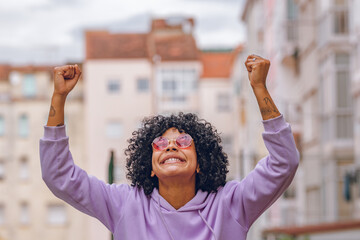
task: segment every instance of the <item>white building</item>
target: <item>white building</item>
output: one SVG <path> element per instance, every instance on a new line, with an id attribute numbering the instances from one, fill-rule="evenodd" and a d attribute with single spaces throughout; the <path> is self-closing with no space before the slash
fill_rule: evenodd
<path id="1" fill-rule="evenodd" d="M 255 42 L 263 45 L 263 53 L 272 60 L 272 73 L 270 72 L 271 85 L 270 90 L 274 95 L 275 101 L 300 138 L 302 159 L 295 181 L 296 193 L 292 207 L 287 199 L 280 208 L 280 214 L 277 219 L 269 218 L 273 227 L 266 232 L 269 238 L 286 233 L 300 238 L 308 235 L 309 239 L 330 239 L 328 234 L 315 234 L 315 232 L 333 230 L 337 232 L 332 239 L 357 239 L 360 224 L 356 221 L 359 211 L 358 189 L 356 188 L 360 183 L 351 178 L 352 185 L 346 185 L 344 179 L 356 169 L 355 158 L 359 153 L 354 143 L 360 139 L 358 134 L 359 124 L 356 118 L 358 111 L 355 104 L 358 98 L 357 64 L 359 56 L 358 51 L 358 20 L 355 14 L 360 5 L 357 1 L 337 0 L 291 0 L 259 1 L 247 1 L 244 15 L 251 36 L 263 39 L 263 42 Z M 346 200 L 344 193 L 348 187 L 353 198 Z M 260 49 L 261 47 L 251 47 L 254 41 L 249 38 L 249 49 Z M 254 28 L 253 23 L 263 26 Z M 345 234 L 344 228 L 352 229 Z M 285 205 L 289 207 L 286 214 Z M 287 226 L 289 222 L 294 226 Z"/>

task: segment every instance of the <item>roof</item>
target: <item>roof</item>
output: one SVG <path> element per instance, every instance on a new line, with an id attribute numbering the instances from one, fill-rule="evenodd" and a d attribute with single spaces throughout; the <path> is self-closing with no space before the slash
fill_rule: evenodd
<path id="1" fill-rule="evenodd" d="M 0 65 L 0 81 L 5 81 L 9 79 L 9 76 L 11 69 L 10 65 Z"/>
<path id="2" fill-rule="evenodd" d="M 155 55 L 162 61 L 188 61 L 199 60 L 199 55 L 195 40 L 192 34 L 192 30 L 194 26 L 194 19 L 182 17 L 170 17 L 163 19 L 156 19 L 152 20 L 151 30 L 147 33 L 133 33 L 129 34 L 119 33 L 111 33 L 107 31 L 90 31 L 86 32 L 86 59 L 124 59 L 143 58 L 153 61 Z"/>
<path id="3" fill-rule="evenodd" d="M 51 72 L 55 66 L 49 66 L 35 65 L 37 66 L 32 65 L 29 65 L 25 66 L 15 66 L 11 67 L 11 71 L 16 71 L 22 73 L 26 73 L 43 72 Z"/>
<path id="4" fill-rule="evenodd" d="M 4 65 L 0 65 L 0 81 L 9 81 L 10 79 L 10 73 L 13 72 L 18 72 L 22 74 L 32 74 L 38 72 L 45 72 L 52 73 L 54 66 L 50 66 L 35 65 L 37 66 L 31 65 L 18 66 Z"/>
<path id="5" fill-rule="evenodd" d="M 285 234 L 293 236 L 316 233 L 332 232 L 349 230 L 354 229 L 360 229 L 360 220 L 353 220 L 355 221 L 326 223 L 314 225 L 297 226 L 291 227 L 283 227 L 267 229 L 263 231 L 263 234 Z"/>
<path id="6" fill-rule="evenodd" d="M 106 31 L 91 31 L 86 33 L 86 59 L 113 59 L 124 58 L 129 59 L 144 58 L 148 58 L 147 38 L 147 34 L 112 34 Z"/>
<path id="7" fill-rule="evenodd" d="M 198 49 L 196 45 L 196 42 L 192 35 L 176 35 L 174 36 L 170 36 L 162 37 L 156 36 L 152 42 L 154 44 L 152 54 L 157 55 L 161 57 L 161 61 L 194 61 L 199 60 L 199 56 Z"/>
<path id="8" fill-rule="evenodd" d="M 200 54 L 201 56 L 200 58 L 203 65 L 203 72 L 201 78 L 229 78 L 231 77 L 232 69 L 234 64 L 234 60 L 235 60 L 238 53 L 242 48 L 240 45 L 239 47 L 231 51 L 222 51 L 218 49 L 213 51 L 206 50 L 205 53 L 203 50 Z"/>
<path id="9" fill-rule="evenodd" d="M 153 56 L 157 55 L 161 57 L 161 61 L 180 61 L 199 60 L 198 52 L 195 40 L 191 34 L 180 34 L 164 36 L 160 36 L 149 34 L 112 34 L 106 31 L 94 31 L 86 33 L 86 59 L 134 59 L 138 58 L 153 59 Z"/>

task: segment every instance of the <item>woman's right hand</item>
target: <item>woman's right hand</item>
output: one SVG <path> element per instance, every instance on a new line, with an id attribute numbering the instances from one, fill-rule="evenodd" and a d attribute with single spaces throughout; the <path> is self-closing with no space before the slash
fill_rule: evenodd
<path id="1" fill-rule="evenodd" d="M 52 97 L 51 104 L 47 126 L 59 126 L 64 125 L 64 110 L 66 98 L 69 93 L 75 86 L 81 75 L 81 71 L 78 65 L 67 65 L 63 66 L 54 68 L 54 92 Z"/>
<path id="2" fill-rule="evenodd" d="M 78 65 L 74 65 L 68 65 L 57 67 L 54 68 L 54 95 L 58 95 L 66 97 L 69 93 L 75 86 L 81 75 L 81 71 Z"/>

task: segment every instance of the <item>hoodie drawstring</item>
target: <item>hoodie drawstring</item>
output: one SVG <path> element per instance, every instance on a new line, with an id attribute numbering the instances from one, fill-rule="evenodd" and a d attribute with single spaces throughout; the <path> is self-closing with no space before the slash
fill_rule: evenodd
<path id="1" fill-rule="evenodd" d="M 172 240 L 174 240 L 174 239 L 170 231 L 163 215 L 161 210 L 160 201 L 160 196 L 158 199 L 158 204 L 160 215 L 164 225 L 165 225 L 166 229 L 170 236 Z"/>
<path id="2" fill-rule="evenodd" d="M 199 209 L 198 212 L 198 213 L 203 221 L 210 230 L 211 231 L 213 236 L 215 240 L 217 240 L 215 233 L 213 229 L 208 223 L 202 215 L 201 214 Z"/>

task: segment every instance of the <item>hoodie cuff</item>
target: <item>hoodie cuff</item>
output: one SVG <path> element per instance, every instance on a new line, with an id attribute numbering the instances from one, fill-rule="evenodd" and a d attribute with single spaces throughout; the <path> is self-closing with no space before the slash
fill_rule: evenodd
<path id="1" fill-rule="evenodd" d="M 56 140 L 68 137 L 66 135 L 66 130 L 65 125 L 61 125 L 63 126 L 44 126 L 44 139 L 49 140 Z"/>
<path id="2" fill-rule="evenodd" d="M 262 122 L 264 126 L 265 132 L 277 132 L 286 127 L 287 127 L 287 124 L 283 116 L 283 115 L 278 116 L 278 117 L 266 120 L 263 120 Z"/>

